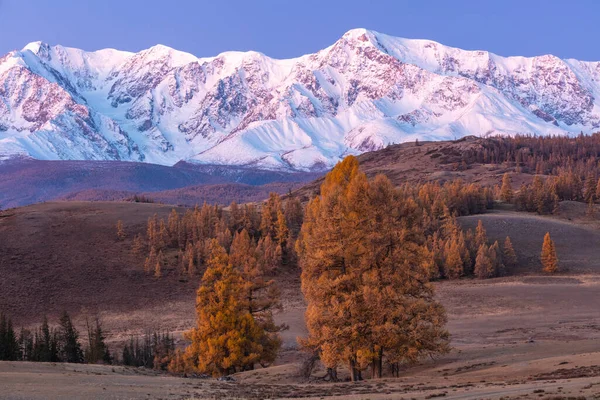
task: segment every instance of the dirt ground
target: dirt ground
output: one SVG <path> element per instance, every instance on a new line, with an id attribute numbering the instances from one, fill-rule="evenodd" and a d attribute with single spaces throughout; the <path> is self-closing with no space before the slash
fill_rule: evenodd
<path id="1" fill-rule="evenodd" d="M 592 300 L 600 298 L 600 276 L 579 274 L 559 277 L 524 277 L 484 281 L 443 282 L 437 285 L 438 295 L 447 309 L 453 348 L 451 353 L 436 360 L 429 360 L 406 369 L 400 378 L 389 378 L 358 383 L 324 383 L 317 378 L 323 372 L 318 370 L 312 380 L 306 381 L 298 376 L 299 353 L 293 358 L 294 336 L 303 332 L 303 308 L 299 305 L 288 307 L 278 318 L 292 327 L 284 338 L 288 351 L 283 353 L 281 362 L 276 366 L 235 375 L 236 382 L 219 382 L 211 379 L 177 378 L 142 369 L 104 366 L 7 362 L 0 363 L 0 398 L 17 399 L 102 398 L 167 398 L 171 399 L 216 398 L 318 398 L 381 399 L 414 398 L 421 399 L 438 397 L 471 399 L 494 398 L 559 398 L 600 396 L 600 315 L 597 310 L 598 302 Z"/>
<path id="2" fill-rule="evenodd" d="M 436 283 L 437 296 L 447 309 L 453 349 L 450 354 L 406 368 L 400 377 L 354 383 L 327 383 L 318 378 L 324 373 L 318 369 L 309 381 L 299 377 L 298 368 L 302 357 L 295 340 L 305 333 L 303 318 L 304 306 L 300 295 L 298 275 L 289 271 L 278 278 L 283 290 L 284 310 L 276 316 L 278 321 L 287 323 L 291 328 L 282 334 L 284 343 L 280 358 L 274 366 L 234 375 L 235 382 L 220 382 L 212 379 L 180 378 L 142 369 L 105 366 L 0 362 L 0 398 L 15 399 L 142 399 L 267 398 L 422 399 L 441 398 L 480 399 L 538 399 L 600 398 L 600 314 L 598 310 L 600 295 L 600 234 L 594 225 L 577 223 L 577 213 L 559 218 L 501 211 L 460 219 L 464 226 L 475 226 L 480 218 L 492 239 L 512 238 L 521 266 L 516 276 L 483 281 L 469 279 Z M 106 303 L 101 313 L 111 343 L 116 343 L 152 325 L 170 329 L 177 334 L 194 324 L 193 285 L 181 286 L 179 282 L 167 280 L 160 285 L 153 280 L 140 279 L 134 272 L 137 267 L 117 262 L 126 256 L 126 250 L 111 252 L 91 233 L 74 247 L 87 252 L 88 240 L 101 247 L 95 268 L 109 261 L 109 274 L 117 274 L 120 280 L 115 296 L 111 301 L 109 287 L 96 295 Z M 6 283 L 10 284 L 23 264 L 10 262 L 12 255 L 25 256 L 27 247 L 19 245 L 18 237 L 9 238 L 6 229 L 10 217 L 36 228 L 24 231 L 29 241 L 35 242 L 48 224 L 57 224 L 48 212 L 39 214 L 41 205 L 16 211 L 21 214 L 0 218 L 0 247 L 5 264 L 0 264 L 0 306 L 12 306 L 10 296 L 19 296 L 27 287 L 6 294 Z M 138 215 L 126 205 L 119 211 L 99 205 L 79 204 L 77 214 L 61 203 L 43 205 L 62 215 L 78 215 L 85 208 L 85 217 L 74 217 L 81 229 L 121 215 L 129 228 L 145 221 L 148 211 L 155 212 L 154 205 Z M 540 274 L 537 257 L 545 231 L 550 231 L 556 243 L 562 271 L 556 277 Z M 85 292 L 75 285 L 73 298 L 63 293 L 48 294 L 38 290 L 39 309 L 52 311 L 54 303 L 69 307 L 84 298 Z M 54 268 L 68 261 L 65 255 L 45 253 L 49 260 L 35 255 L 44 268 Z M 78 272 L 86 263 L 70 263 L 68 271 L 80 281 L 89 271 Z M 27 311 L 21 319 L 27 320 L 32 314 Z M 77 252 L 65 254 L 76 259 Z M 61 225 L 56 232 L 67 229 Z M 166 299 L 156 298 L 156 292 Z M 24 269 L 27 274 L 37 271 Z"/>

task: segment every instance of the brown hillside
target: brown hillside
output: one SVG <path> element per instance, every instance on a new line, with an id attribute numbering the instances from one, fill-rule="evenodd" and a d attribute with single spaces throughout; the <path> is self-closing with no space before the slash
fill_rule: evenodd
<path id="1" fill-rule="evenodd" d="M 240 204 L 246 203 L 261 202 L 268 198 L 270 193 L 286 194 L 290 191 L 304 185 L 297 182 L 277 182 L 260 185 L 252 185 L 236 183 L 228 183 L 209 185 L 194 185 L 176 189 L 153 192 L 144 192 L 140 193 L 124 191 L 106 190 L 97 190 L 91 189 L 65 195 L 59 200 L 80 201 L 125 201 L 132 198 L 136 195 L 148 198 L 155 202 L 160 203 L 193 207 L 204 203 L 228 206 L 234 201 Z"/>
<path id="2" fill-rule="evenodd" d="M 465 151 L 483 148 L 484 143 L 490 139 L 469 136 L 456 141 L 414 142 L 391 145 L 382 150 L 365 153 L 357 157 L 361 168 L 370 178 L 378 174 L 383 174 L 390 178 L 394 184 L 399 185 L 407 182 L 446 181 L 457 179 L 463 179 L 464 181 L 489 185 L 501 184 L 502 175 L 507 171 L 511 174 L 513 188 L 517 188 L 523 183 L 529 183 L 534 175 L 515 172 L 514 168 L 500 165 L 473 163 L 469 165 L 462 164 L 462 156 Z M 318 192 L 324 178 L 320 178 L 315 181 L 294 192 L 305 201 Z"/>
<path id="3" fill-rule="evenodd" d="M 496 240 L 502 245 L 506 236 L 510 235 L 520 266 L 514 271 L 508 273 L 516 273 L 541 272 L 542 267 L 539 260 L 544 235 L 548 231 L 555 241 L 559 264 L 563 272 L 576 273 L 600 273 L 600 250 L 597 245 L 600 241 L 600 230 L 589 224 L 576 223 L 568 220 L 521 212 L 493 211 L 486 214 L 460 217 L 459 221 L 465 229 L 475 229 L 479 220 L 483 222 L 490 243 Z"/>
<path id="4" fill-rule="evenodd" d="M 130 252 L 133 234 L 145 230 L 147 219 L 155 213 L 165 217 L 173 207 L 154 204 L 134 203 L 114 203 L 58 202 L 39 204 L 16 209 L 7 210 L 0 213 L 0 296 L 0 311 L 10 313 L 18 324 L 39 321 L 44 314 L 54 318 L 64 309 L 76 315 L 85 310 L 92 313 L 98 310 L 113 312 L 128 312 L 177 300 L 183 297 L 192 301 L 197 283 L 179 282 L 177 275 L 166 270 L 166 276 L 159 280 L 144 275 L 138 260 Z M 129 238 L 121 242 L 117 241 L 115 224 L 121 218 Z"/>

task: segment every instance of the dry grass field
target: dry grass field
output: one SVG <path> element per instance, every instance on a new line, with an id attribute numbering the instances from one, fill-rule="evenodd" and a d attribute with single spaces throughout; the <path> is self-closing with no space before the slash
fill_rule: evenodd
<path id="1" fill-rule="evenodd" d="M 0 362 L 0 399 L 48 399 L 71 398 L 129 399 L 280 398 L 409 399 L 454 398 L 471 399 L 494 398 L 563 399 L 600 397 L 600 315 L 597 301 L 600 297 L 600 233 L 594 223 L 580 223 L 584 210 L 563 203 L 559 217 L 546 217 L 504 210 L 459 219 L 464 227 L 474 227 L 481 218 L 491 239 L 501 239 L 510 234 L 519 258 L 519 267 L 513 276 L 483 281 L 470 279 L 436 283 L 437 295 L 447 310 L 453 349 L 447 356 L 406 367 L 400 377 L 354 383 L 327 383 L 318 378 L 325 373 L 317 369 L 310 380 L 299 377 L 298 368 L 303 357 L 296 344 L 296 337 L 304 334 L 303 303 L 299 290 L 298 271 L 286 271 L 277 278 L 283 290 L 284 309 L 276 318 L 291 327 L 283 334 L 284 348 L 274 366 L 235 375 L 235 382 L 221 382 L 211 379 L 181 378 L 137 368 L 62 364 Z M 144 229 L 147 218 L 155 213 L 166 215 L 172 208 L 155 204 L 58 202 L 3 211 L 0 215 L 0 309 L 10 313 L 18 326 L 37 323 L 45 313 L 53 320 L 63 308 L 70 311 L 81 329 L 85 314 L 100 313 L 111 345 L 117 349 L 123 340 L 148 328 L 170 329 L 177 335 L 194 324 L 194 293 L 198 282 L 180 282 L 174 271 L 159 280 L 144 275 L 129 249 L 132 234 Z M 543 235 L 548 230 L 555 240 L 562 270 L 556 277 L 542 274 L 537 260 Z M 121 218 L 130 237 L 123 242 L 116 241 L 114 224 Z"/>

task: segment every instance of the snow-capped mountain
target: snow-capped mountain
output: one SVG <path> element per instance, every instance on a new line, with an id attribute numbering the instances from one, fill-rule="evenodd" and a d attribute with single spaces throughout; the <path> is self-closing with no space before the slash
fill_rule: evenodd
<path id="1" fill-rule="evenodd" d="M 333 45 L 314 54 L 287 60 L 277 60 L 255 52 L 227 52 L 211 58 L 201 58 L 159 45 L 135 54 L 113 50 L 90 52 L 37 42 L 0 58 L 0 159 L 20 155 L 41 159 L 145 161 L 169 166 L 181 160 L 206 164 L 249 165 L 264 168 L 305 170 L 327 168 L 347 154 L 354 154 L 405 141 L 454 139 L 467 135 L 516 134 L 570 134 L 595 131 L 600 127 L 600 63 L 560 59 L 550 55 L 535 57 L 503 57 L 484 51 L 466 51 L 426 40 L 402 39 L 362 29 L 350 30 Z"/>

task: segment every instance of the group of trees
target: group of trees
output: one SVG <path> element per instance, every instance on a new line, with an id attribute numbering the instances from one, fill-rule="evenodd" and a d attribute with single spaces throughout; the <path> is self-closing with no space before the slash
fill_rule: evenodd
<path id="1" fill-rule="evenodd" d="M 197 326 L 185 335 L 192 342 L 185 351 L 174 350 L 168 369 L 175 372 L 198 372 L 222 375 L 254 368 L 255 364 L 266 365 L 274 360 L 280 344 L 278 333 L 286 327 L 274 324 L 272 313 L 279 305 L 279 293 L 271 277 L 284 266 L 296 267 L 298 255 L 305 258 L 302 268 L 304 277 L 308 271 L 307 255 L 317 254 L 314 245 L 343 252 L 352 250 L 369 253 L 351 261 L 360 266 L 351 274 L 359 274 L 372 269 L 370 277 L 359 277 L 373 289 L 380 287 L 380 292 L 370 294 L 361 301 L 377 301 L 379 306 L 391 309 L 402 304 L 405 315 L 399 310 L 371 328 L 378 343 L 351 346 L 356 349 L 351 358 L 357 378 L 368 359 L 375 375 L 381 376 L 384 359 L 397 370 L 399 363 L 447 349 L 447 333 L 442 329 L 445 319 L 442 307 L 433 301 L 433 292 L 428 283 L 436 267 L 430 237 L 441 228 L 441 221 L 452 220 L 459 232 L 455 216 L 480 213 L 493 206 L 494 195 L 491 189 L 457 180 L 444 183 L 407 184 L 396 188 L 383 176 L 370 183 L 358 169 L 357 159 L 351 157 L 330 173 L 317 199 L 333 199 L 327 220 L 320 221 L 311 240 L 308 233 L 312 222 L 303 222 L 303 206 L 291 195 L 284 201 L 274 193 L 262 206 L 232 204 L 226 209 L 205 204 L 181 215 L 174 209 L 166 220 L 155 216 L 149 219 L 145 236 L 137 235 L 133 242 L 133 250 L 140 255 L 146 254 L 144 268 L 147 273 L 159 277 L 176 266 L 182 276 L 192 277 L 199 273 L 204 274 L 197 295 Z M 331 374 L 335 376 L 334 365 L 342 359 L 335 351 L 344 352 L 348 350 L 342 342 L 326 351 L 311 338 L 304 343 L 323 359 L 327 359 Z M 361 248 L 331 246 L 331 234 L 360 238 Z M 419 332 L 429 337 L 426 343 L 416 336 L 408 350 L 406 336 L 396 337 L 407 325 L 417 324 Z M 351 177 L 341 170 L 353 164 L 352 179 L 357 179 L 356 188 L 343 195 L 347 211 L 341 214 L 337 204 Z M 355 225 L 347 225 L 342 233 L 332 230 L 344 223 L 343 218 L 349 218 Z M 399 301 L 390 291 L 403 290 L 408 294 Z M 385 325 L 390 325 L 389 339 L 385 338 Z M 355 291 L 364 290 L 364 284 L 355 286 Z M 124 230 L 118 223 L 117 235 Z M 134 354 L 130 343 L 127 351 Z M 357 315 L 361 321 L 367 316 Z M 304 234 L 298 242 L 301 229 Z"/>
<path id="2" fill-rule="evenodd" d="M 517 258 L 511 239 L 507 236 L 501 245 L 498 241 L 490 244 L 481 219 L 474 231 L 460 229 L 456 216 L 483 212 L 493 204 L 493 193 L 477 185 L 465 185 L 460 181 L 396 187 L 383 175 L 369 181 L 361 171 L 355 158 L 349 156 L 326 176 L 319 195 L 311 200 L 306 208 L 305 219 L 296 247 L 302 272 L 302 290 L 307 302 L 306 320 L 309 336 L 301 340 L 301 344 L 325 364 L 330 379 L 337 379 L 337 368 L 345 363 L 353 380 L 360 380 L 364 370 L 370 367 L 372 377 L 381 377 L 383 365 L 388 364 L 392 373 L 397 375 L 400 363 L 413 362 L 423 356 L 443 353 L 448 350 L 448 335 L 444 328 L 446 320 L 443 308 L 434 298 L 429 280 L 439 278 L 454 279 L 471 275 L 482 279 L 500 276 L 517 265 Z M 546 234 L 541 259 L 545 272 L 556 272 L 558 263 L 553 241 Z M 505 188 L 502 195 L 511 200 L 513 193 Z"/>
<path id="3" fill-rule="evenodd" d="M 580 135 L 576 137 L 560 136 L 537 136 L 517 135 L 513 137 L 500 137 L 490 138 L 483 141 L 481 147 L 473 147 L 466 149 L 462 152 L 462 159 L 468 166 L 474 163 L 495 164 L 502 164 L 508 166 L 514 166 L 518 172 L 533 174 L 558 176 L 562 172 L 570 171 L 584 181 L 589 175 L 600 176 L 600 167 L 598 163 L 600 152 L 600 132 L 590 135 Z"/>
<path id="4" fill-rule="evenodd" d="M 443 222 L 441 228 L 428 239 L 429 248 L 433 256 L 433 269 L 431 275 L 433 279 L 439 278 L 456 279 L 466 276 L 474 276 L 481 279 L 491 278 L 504 275 L 508 269 L 515 267 L 517 263 L 517 258 L 510 237 L 506 237 L 502 246 L 496 241 L 490 245 L 488 241 L 486 231 L 480 219 L 475 232 L 470 229 L 465 233 L 458 224 L 455 217 L 447 216 Z"/>
<path id="5" fill-rule="evenodd" d="M 383 174 L 369 180 L 360 169 L 357 159 L 349 155 L 326 176 L 318 194 L 304 209 L 296 197 L 288 196 L 284 201 L 275 193 L 261 206 L 232 204 L 227 208 L 205 205 L 179 213 L 174 209 L 167 218 L 150 217 L 145 233 L 133 237 L 133 250 L 143 262 L 145 272 L 158 278 L 175 270 L 183 280 L 202 276 L 196 296 L 197 325 L 184 335 L 190 343 L 186 350 L 177 349 L 170 333 L 148 333 L 141 339 L 132 339 L 123 347 L 122 362 L 126 365 L 151 367 L 175 372 L 225 375 L 272 364 L 282 343 L 279 334 L 287 326 L 275 324 L 273 312 L 281 307 L 280 294 L 273 278 L 285 268 L 301 267 L 301 288 L 307 302 L 306 321 L 309 336 L 300 340 L 303 347 L 326 366 L 330 379 L 337 379 L 337 368 L 346 364 L 352 380 L 359 380 L 369 367 L 371 377 L 382 377 L 384 364 L 396 375 L 402 364 L 449 351 L 449 339 L 444 308 L 435 300 L 431 279 L 457 279 L 466 275 L 481 278 L 499 277 L 518 263 L 510 237 L 490 244 L 481 220 L 475 230 L 464 231 L 456 221 L 459 216 L 482 213 L 493 207 L 495 197 L 541 213 L 551 212 L 559 199 L 580 197 L 594 202 L 599 196 L 597 180 L 590 178 L 596 167 L 587 161 L 594 156 L 578 143 L 588 139 L 562 140 L 521 137 L 493 140 L 482 149 L 467 150 L 463 162 L 504 162 L 556 176 L 545 179 L 537 176 L 531 185 L 514 194 L 508 174 L 498 190 L 459 180 L 395 186 Z M 79 334 L 65 312 L 57 328 L 51 328 L 46 320 L 33 332 L 23 330 L 17 336 L 9 319 L 0 315 L 0 359 L 82 362 L 113 362 L 99 321 L 87 326 L 88 346 L 82 351 Z M 559 266 L 554 244 L 547 233 L 540 258 L 546 272 L 555 272 Z M 118 221 L 116 233 L 120 241 L 128 236 L 122 221 Z M 584 185 L 576 182 L 581 173 L 590 174 Z M 562 170 L 556 157 L 570 169 Z M 600 135 L 594 145 L 600 152 Z"/>
<path id="6" fill-rule="evenodd" d="M 515 194 L 510 185 L 510 176 L 505 173 L 500 192 L 500 199 L 505 202 L 514 203 L 519 210 L 548 214 L 553 214 L 557 210 L 558 202 L 566 200 L 584 202 L 592 205 L 600 200 L 600 133 L 591 135 L 580 135 L 574 138 L 562 136 L 539 137 L 533 136 L 498 137 L 484 140 L 481 147 L 475 147 L 465 150 L 462 155 L 463 162 L 469 165 L 475 163 L 487 163 L 501 165 L 512 168 L 519 172 L 536 175 L 532 183 L 522 185 Z"/>
<path id="7" fill-rule="evenodd" d="M 309 336 L 301 341 L 302 345 L 317 355 L 328 369 L 331 378 L 336 379 L 338 366 L 346 364 L 353 380 L 362 379 L 362 372 L 370 365 L 372 377 L 381 377 L 384 361 L 397 371 L 400 363 L 413 361 L 426 354 L 434 355 L 448 351 L 448 334 L 444 327 L 446 320 L 444 309 L 433 297 L 433 290 L 429 283 L 432 259 L 427 246 L 422 217 L 424 212 L 406 189 L 396 189 L 386 177 L 380 175 L 370 182 L 360 170 L 355 157 L 347 157 L 326 176 L 319 196 L 312 199 L 308 205 L 297 247 L 302 273 L 302 291 L 307 301 L 306 320 Z"/>
<path id="8" fill-rule="evenodd" d="M 287 327 L 275 324 L 272 312 L 280 306 L 279 292 L 272 277 L 282 271 L 282 267 L 294 267 L 297 262 L 293 247 L 303 222 L 303 209 L 299 201 L 291 195 L 283 201 L 278 194 L 272 193 L 267 201 L 259 206 L 248 204 L 240 206 L 234 202 L 226 209 L 205 204 L 180 214 L 174 208 L 166 220 L 155 215 L 149 219 L 145 235 L 135 235 L 132 250 L 142 258 L 145 253 L 144 271 L 159 278 L 167 271 L 177 271 L 181 278 L 193 278 L 201 273 L 202 279 L 197 294 L 197 326 L 185 335 L 191 342 L 184 352 L 168 345 L 168 338 L 146 338 L 142 344 L 130 342 L 124 350 L 123 359 L 130 363 L 165 367 L 172 372 L 199 373 L 222 375 L 254 368 L 256 364 L 267 365 L 274 360 L 280 345 L 279 332 Z M 117 237 L 122 238 L 123 224 L 117 223 Z"/>
<path id="9" fill-rule="evenodd" d="M 513 202 L 519 210 L 534 212 L 541 214 L 553 214 L 557 209 L 559 201 L 563 201 L 567 200 L 574 201 L 585 202 L 592 207 L 600 198 L 600 182 L 595 175 L 590 175 L 584 180 L 571 171 L 561 172 L 556 176 L 543 177 L 538 175 L 534 177 L 532 183 L 528 185 L 522 184 L 517 193 L 508 200 L 506 196 L 502 196 L 502 200 L 509 202 Z M 510 183 L 510 179 L 506 173 L 503 182 L 503 189 Z"/>
<path id="10" fill-rule="evenodd" d="M 175 351 L 175 342 L 173 336 L 168 332 L 152 332 L 148 331 L 141 338 L 137 337 L 135 339 L 131 337 L 129 342 L 126 343 L 122 351 L 122 357 L 121 361 L 123 365 L 139 367 L 152 368 L 159 370 L 166 370 L 170 362 Z"/>
<path id="11" fill-rule="evenodd" d="M 189 274 L 204 271 L 197 297 L 197 326 L 185 335 L 191 343 L 185 351 L 175 350 L 168 370 L 182 372 L 198 372 L 222 375 L 254 368 L 256 364 L 267 365 L 274 360 L 281 342 L 278 333 L 286 327 L 274 324 L 272 311 L 279 307 L 279 293 L 271 277 L 282 266 L 294 267 L 300 256 L 304 292 L 308 299 L 321 299 L 322 303 L 308 310 L 307 319 L 311 336 L 302 343 L 325 361 L 333 378 L 338 362 L 349 361 L 356 380 L 366 364 L 371 363 L 374 376 L 381 376 L 384 360 L 398 370 L 399 363 L 447 350 L 447 333 L 443 328 L 445 318 L 443 308 L 433 300 L 433 292 L 429 284 L 434 263 L 427 237 L 438 229 L 443 216 L 465 215 L 483 212 L 493 205 L 493 191 L 460 181 L 406 185 L 396 188 L 384 176 L 369 182 L 359 170 L 356 158 L 350 157 L 328 175 L 319 196 L 309 204 L 304 222 L 302 205 L 292 196 L 283 201 L 274 193 L 259 209 L 251 205 L 241 207 L 234 203 L 227 209 L 207 205 L 188 211 L 182 216 L 174 210 L 166 221 L 154 217 L 149 220 L 146 238 L 139 236 L 134 240 L 134 250 L 147 249 L 146 268 L 148 273 L 162 269 L 167 252 L 176 251 L 181 273 Z M 383 309 L 392 313 L 373 323 L 368 321 Z M 322 328 L 329 339 L 319 338 L 315 331 Z M 365 329 L 363 338 L 354 342 L 350 338 L 360 333 Z M 337 315 L 326 321 L 322 319 L 334 311 Z M 333 318 L 341 326 L 333 326 Z M 161 267 L 151 268 L 158 261 Z"/>
<path id="12" fill-rule="evenodd" d="M 32 331 L 22 328 L 17 336 L 10 318 L 0 313 L 0 360 L 18 360 L 44 362 L 95 363 L 100 362 L 111 363 L 112 359 L 109 350 L 104 341 L 104 335 L 100 322 L 97 318 L 94 325 L 88 325 L 88 345 L 83 351 L 79 338 L 79 333 L 73 324 L 69 314 L 65 312 L 60 317 L 58 327 L 51 328 L 46 317 L 39 327 Z"/>
<path id="13" fill-rule="evenodd" d="M 238 205 L 234 202 L 225 210 L 219 206 L 204 205 L 187 211 L 181 216 L 174 208 L 167 220 L 159 219 L 156 215 L 149 219 L 145 236 L 140 234 L 136 235 L 133 241 L 133 251 L 143 257 L 145 253 L 144 271 L 157 277 L 162 276 L 166 269 L 177 269 L 181 277 L 192 277 L 203 271 L 208 257 L 210 243 L 214 238 L 228 252 L 235 236 L 243 231 L 251 238 L 258 262 L 262 264 L 263 269 L 273 272 L 284 266 L 296 264 L 293 246 L 302 223 L 303 211 L 299 200 L 291 196 L 284 201 L 274 192 L 260 209 L 253 204 Z M 122 225 L 117 224 L 117 237 L 122 237 Z"/>
<path id="14" fill-rule="evenodd" d="M 457 216 L 481 213 L 492 207 L 496 197 L 544 212 L 553 208 L 558 200 L 571 190 L 557 170 L 557 177 L 551 181 L 537 177 L 529 188 L 513 194 L 509 175 L 505 176 L 501 189 L 494 190 L 459 180 L 443 183 L 405 184 L 395 188 L 384 175 L 368 181 L 354 157 L 348 157 L 327 175 L 318 196 L 309 201 L 304 214 L 300 202 L 291 196 L 284 201 L 275 193 L 261 206 L 232 204 L 228 209 L 204 204 L 181 215 L 173 210 L 166 221 L 155 216 L 149 219 L 145 236 L 134 237 L 134 252 L 145 256 L 144 271 L 159 277 L 167 270 L 177 269 L 182 276 L 191 277 L 203 273 L 196 301 L 197 325 L 184 336 L 192 343 L 183 351 L 175 348 L 169 336 L 148 337 L 141 343 L 132 341 L 124 348 L 123 361 L 129 364 L 166 368 L 174 372 L 197 372 L 224 375 L 272 363 L 281 344 L 279 332 L 286 327 L 275 325 L 272 312 L 280 306 L 279 293 L 272 277 L 283 266 L 301 266 L 302 292 L 308 303 L 306 318 L 309 335 L 300 343 L 325 364 L 332 379 L 337 379 L 337 367 L 346 364 L 353 380 L 362 379 L 363 370 L 370 366 L 372 377 L 381 377 L 385 363 L 397 374 L 401 363 L 412 362 L 423 356 L 443 353 L 448 350 L 448 334 L 444 327 L 446 320 L 444 308 L 435 300 L 430 280 L 440 278 L 455 279 L 465 276 L 488 278 L 502 275 L 518 263 L 510 237 L 490 244 L 481 220 L 475 231 L 463 231 L 457 222 Z M 513 158 L 520 168 L 535 166 L 545 172 L 555 159 L 537 139 L 517 138 L 518 145 L 500 141 L 497 146 L 465 154 L 465 160 L 484 162 L 509 162 Z M 541 258 L 546 272 L 555 272 L 557 264 L 555 249 L 548 235 Z M 527 154 L 522 143 L 530 144 L 534 143 Z M 123 237 L 123 226 L 118 224 L 118 237 Z"/>
<path id="15" fill-rule="evenodd" d="M 175 342 L 173 336 L 168 332 L 147 332 L 141 337 L 132 338 L 124 346 L 121 359 L 112 356 L 105 342 L 105 334 L 100 321 L 97 317 L 91 323 L 86 317 L 87 337 L 87 346 L 83 348 L 79 332 L 67 312 L 63 312 L 56 327 L 50 326 L 48 320 L 44 318 L 42 324 L 32 331 L 22 328 L 17 335 L 11 320 L 4 314 L 0 314 L 0 360 L 13 361 L 88 363 L 102 363 L 106 364 L 121 363 L 122 365 L 167 370 L 173 358 L 175 351 Z"/>
<path id="16" fill-rule="evenodd" d="M 184 335 L 191 343 L 184 352 L 176 351 L 168 370 L 179 372 L 198 372 L 211 374 L 217 376 L 253 369 L 256 364 L 266 366 L 274 361 L 281 343 L 278 333 L 287 326 L 274 324 L 273 311 L 280 307 L 280 294 L 272 279 L 267 278 L 271 271 L 258 258 L 252 238 L 244 228 L 234 236 L 229 252 L 216 239 L 212 239 L 208 245 L 207 264 L 197 295 L 196 305 L 197 317 L 197 326 Z"/>

